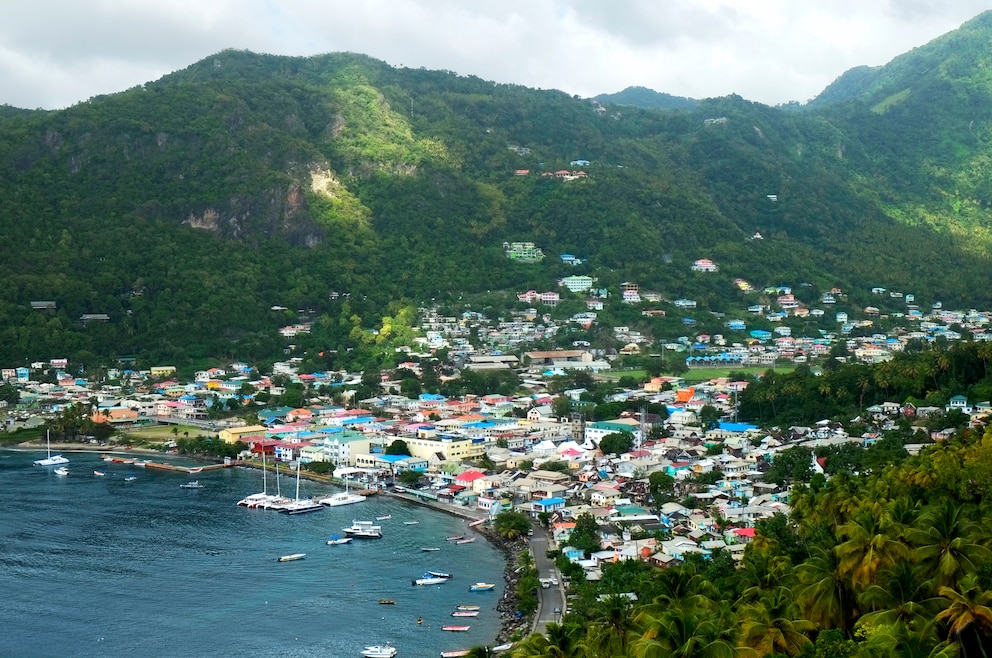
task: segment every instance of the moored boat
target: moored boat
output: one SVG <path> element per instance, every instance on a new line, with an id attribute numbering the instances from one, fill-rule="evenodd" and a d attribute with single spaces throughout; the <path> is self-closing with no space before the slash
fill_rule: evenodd
<path id="1" fill-rule="evenodd" d="M 466 538 L 458 540 L 454 543 L 459 544 L 467 544 L 476 541 L 476 537 L 472 537 L 470 538 Z"/>
<path id="2" fill-rule="evenodd" d="M 431 576 L 439 578 L 447 579 L 451 578 L 451 574 L 447 572 L 433 571 L 428 571 L 425 573 Z"/>
<path id="3" fill-rule="evenodd" d="M 441 627 L 443 631 L 464 632 L 468 631 L 471 627 L 467 625 L 445 625 Z"/>
<path id="4" fill-rule="evenodd" d="M 481 613 L 477 610 L 473 611 L 459 611 L 457 610 L 451 613 L 451 617 L 475 617 Z"/>
<path id="5" fill-rule="evenodd" d="M 93 472 L 94 476 L 102 477 L 105 476 L 105 472 L 104 472 L 100 470 L 94 470 Z"/>
<path id="6" fill-rule="evenodd" d="M 479 605 L 457 605 L 455 610 L 464 611 L 477 611 L 481 609 Z"/>
<path id="7" fill-rule="evenodd" d="M 491 583 L 486 583 L 480 582 L 474 584 L 470 586 L 470 591 L 489 591 L 495 589 L 495 584 Z"/>
<path id="8" fill-rule="evenodd" d="M 381 605 L 393 605 L 395 604 L 395 600 L 387 599 L 381 599 L 377 602 Z"/>
<path id="9" fill-rule="evenodd" d="M 451 536 L 447 536 L 446 539 L 448 541 L 455 541 L 459 540 L 464 539 L 464 535 L 455 535 Z"/>
<path id="10" fill-rule="evenodd" d="M 420 550 L 423 552 L 433 552 L 440 551 L 440 548 L 434 547 L 422 547 Z"/>
<path id="11" fill-rule="evenodd" d="M 382 516 L 377 516 L 376 519 L 378 521 L 389 520 L 391 519 L 391 515 L 384 515 Z"/>
<path id="12" fill-rule="evenodd" d="M 416 525 L 420 523 L 418 520 L 412 520 L 408 521 L 403 521 L 404 525 Z"/>
<path id="13" fill-rule="evenodd" d="M 477 520 L 469 523 L 467 527 L 474 527 L 478 526 L 482 524 L 487 520 L 485 519 L 479 519 Z"/>
<path id="14" fill-rule="evenodd" d="M 69 474 L 69 470 L 67 468 L 63 466 L 64 467 L 59 467 L 55 468 L 53 472 L 57 475 L 62 476 L 66 476 Z"/>
<path id="15" fill-rule="evenodd" d="M 352 537 L 359 538 L 382 538 L 381 526 L 376 525 L 370 521 L 353 521 L 352 526 L 341 529 L 344 533 Z"/>
<path id="16" fill-rule="evenodd" d="M 336 535 L 332 535 L 326 542 L 327 545 L 340 545 L 349 543 L 353 541 L 353 537 L 340 537 Z"/>
<path id="17" fill-rule="evenodd" d="M 278 562 L 285 562 L 294 561 L 302 559 L 306 557 L 306 553 L 296 553 L 282 556 L 278 558 Z"/>
<path id="18" fill-rule="evenodd" d="M 189 489 L 200 489 L 205 488 L 205 485 L 200 484 L 197 479 L 192 481 L 188 481 L 187 483 L 179 485 L 180 488 Z"/>
<path id="19" fill-rule="evenodd" d="M 52 454 L 50 444 L 50 432 L 46 431 L 47 457 L 33 461 L 36 466 L 56 466 L 69 463 L 68 459 L 60 454 Z"/>
<path id="20" fill-rule="evenodd" d="M 393 647 L 388 642 L 384 645 L 374 645 L 368 646 L 360 653 L 367 658 L 391 658 L 396 655 L 397 649 Z"/>
<path id="21" fill-rule="evenodd" d="M 429 574 L 424 574 L 424 576 L 420 578 L 412 580 L 412 584 L 416 586 L 419 585 L 432 585 L 445 583 L 447 580 L 446 578 L 436 577 Z"/>
<path id="22" fill-rule="evenodd" d="M 440 655 L 443 658 L 457 658 L 461 657 L 468 656 L 471 650 L 466 649 L 462 650 L 442 651 Z"/>
<path id="23" fill-rule="evenodd" d="M 132 475 L 129 475 L 124 478 L 124 482 L 132 482 L 136 480 L 136 476 Z"/>

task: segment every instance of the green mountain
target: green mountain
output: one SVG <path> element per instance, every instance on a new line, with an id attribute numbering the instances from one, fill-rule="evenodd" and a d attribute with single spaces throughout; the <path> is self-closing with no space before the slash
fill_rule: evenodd
<path id="1" fill-rule="evenodd" d="M 853 305 L 873 303 L 867 289 L 879 285 L 954 304 L 988 307 L 990 254 L 988 158 L 992 105 L 984 75 L 990 18 L 986 13 L 956 32 L 906 55 L 942 64 L 879 70 L 877 81 L 795 113 L 732 97 L 698 101 L 694 108 L 669 111 L 616 106 L 439 71 L 399 69 L 357 54 L 291 58 L 227 50 L 151 83 L 54 112 L 0 111 L 0 316 L 0 364 L 64 355 L 83 365 L 127 354 L 149 361 L 184 363 L 207 358 L 278 359 L 285 345 L 277 327 L 307 319 L 313 331 L 295 341 L 304 349 L 342 357 L 382 340 L 409 318 L 409 305 L 430 300 L 454 304 L 463 295 L 550 288 L 567 273 L 591 273 L 608 287 L 630 279 L 667 297 L 697 298 L 702 310 L 736 314 L 755 301 L 732 285 L 740 277 L 758 286 L 805 283 L 807 304 L 834 285 L 849 291 Z M 507 260 L 503 244 L 531 240 L 548 256 L 538 265 Z M 716 260 L 720 273 L 700 276 L 689 268 L 698 257 Z M 559 253 L 573 253 L 586 263 L 574 270 L 557 262 Z M 562 181 L 551 174 L 581 169 L 587 176 Z M 36 301 L 55 301 L 55 310 L 32 308 Z"/>
<path id="2" fill-rule="evenodd" d="M 643 108 L 672 110 L 681 109 L 693 109 L 699 101 L 690 98 L 670 95 L 662 92 L 658 92 L 642 86 L 632 86 L 612 94 L 601 94 L 594 97 L 597 102 L 619 105 L 630 105 Z"/>

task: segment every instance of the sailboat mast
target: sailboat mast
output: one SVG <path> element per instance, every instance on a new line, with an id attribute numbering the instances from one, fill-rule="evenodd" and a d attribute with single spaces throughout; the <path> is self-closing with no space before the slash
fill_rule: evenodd
<path id="1" fill-rule="evenodd" d="M 298 503 L 299 499 L 300 475 L 300 464 L 301 462 L 298 458 L 297 463 L 297 470 L 296 493 L 296 500 Z"/>

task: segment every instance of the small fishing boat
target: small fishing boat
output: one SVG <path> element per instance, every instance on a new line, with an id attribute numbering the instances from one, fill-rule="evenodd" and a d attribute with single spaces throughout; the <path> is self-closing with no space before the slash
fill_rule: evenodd
<path id="1" fill-rule="evenodd" d="M 205 485 L 200 484 L 197 480 L 193 480 L 188 482 L 180 485 L 179 484 L 180 488 L 189 489 L 200 489 L 205 488 Z"/>
<path id="2" fill-rule="evenodd" d="M 53 472 L 57 475 L 62 476 L 66 476 L 69 474 L 69 470 L 65 467 L 57 467 L 59 468 L 55 468 Z"/>
<path id="3" fill-rule="evenodd" d="M 136 480 L 136 476 L 132 475 L 129 475 L 124 478 L 124 482 L 132 482 Z"/>
<path id="4" fill-rule="evenodd" d="M 474 617 L 478 616 L 481 612 L 477 611 L 455 611 L 451 613 L 451 617 Z"/>
<path id="5" fill-rule="evenodd" d="M 426 573 L 423 577 L 416 579 L 412 580 L 412 585 L 416 586 L 427 585 L 432 585 L 445 583 L 448 579 L 432 576 Z"/>
<path id="6" fill-rule="evenodd" d="M 433 552 L 440 551 L 440 548 L 434 547 L 422 547 L 420 550 L 423 552 Z"/>
<path id="7" fill-rule="evenodd" d="M 432 571 L 428 571 L 425 573 L 433 577 L 448 579 L 451 578 L 451 574 L 446 572 Z"/>
<path id="8" fill-rule="evenodd" d="M 465 649 L 467 650 L 462 650 L 442 651 L 440 655 L 443 658 L 458 658 L 468 656 L 471 650 Z"/>
<path id="9" fill-rule="evenodd" d="M 366 646 L 361 655 L 367 658 L 391 658 L 396 655 L 397 649 L 388 643 L 384 645 L 376 645 Z"/>
<path id="10" fill-rule="evenodd" d="M 413 520 L 409 521 L 403 521 L 404 525 L 416 525 L 420 523 L 418 520 Z"/>
<path id="11" fill-rule="evenodd" d="M 202 467 L 196 467 L 188 469 L 188 473 L 193 474 L 199 473 L 203 471 Z"/>
<path id="12" fill-rule="evenodd" d="M 350 543 L 353 541 L 353 537 L 340 537 L 336 535 L 332 535 L 326 542 L 327 545 L 340 545 Z"/>
<path id="13" fill-rule="evenodd" d="M 479 605 L 457 605 L 455 610 L 464 611 L 477 611 L 481 609 Z"/>
<path id="14" fill-rule="evenodd" d="M 494 589 L 495 585 L 496 584 L 479 582 L 470 586 L 470 591 L 490 591 Z"/>
<path id="15" fill-rule="evenodd" d="M 306 557 L 306 553 L 296 553 L 282 556 L 278 558 L 278 562 L 287 562 L 294 561 L 302 559 Z"/>
<path id="16" fill-rule="evenodd" d="M 462 632 L 467 632 L 471 627 L 467 625 L 445 625 L 441 627 L 443 631 Z"/>
<path id="17" fill-rule="evenodd" d="M 94 476 L 102 477 L 106 475 L 104 471 L 98 470 L 94 470 L 93 472 Z"/>
<path id="18" fill-rule="evenodd" d="M 387 599 L 381 599 L 377 602 L 381 605 L 393 605 L 395 604 L 395 600 Z"/>
<path id="19" fill-rule="evenodd" d="M 464 535 L 455 535 L 451 536 L 447 536 L 446 539 L 448 541 L 455 541 L 460 540 L 464 538 Z"/>
<path id="20" fill-rule="evenodd" d="M 497 652 L 506 651 L 513 647 L 512 643 L 506 643 L 492 647 L 492 651 Z"/>
<path id="21" fill-rule="evenodd" d="M 482 524 L 487 520 L 485 519 L 479 519 L 477 520 L 472 522 L 468 524 L 468 527 L 475 527 Z"/>
<path id="22" fill-rule="evenodd" d="M 467 544 L 476 541 L 476 537 L 470 537 L 472 538 L 467 538 L 458 540 L 454 543 L 459 544 Z"/>
<path id="23" fill-rule="evenodd" d="M 376 519 L 378 521 L 389 520 L 392 518 L 391 515 L 384 515 L 382 516 L 377 516 Z"/>

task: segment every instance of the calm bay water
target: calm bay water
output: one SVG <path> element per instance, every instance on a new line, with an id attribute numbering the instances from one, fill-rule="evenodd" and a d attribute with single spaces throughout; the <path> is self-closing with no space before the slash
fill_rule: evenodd
<path id="1" fill-rule="evenodd" d="M 495 606 L 502 593 L 502 556 L 484 540 L 457 546 L 443 540 L 448 535 L 473 534 L 461 519 L 383 497 L 297 517 L 236 506 L 237 500 L 261 489 L 261 472 L 237 468 L 197 474 L 205 489 L 180 489 L 189 476 L 108 463 L 91 454 L 68 453 L 70 476 L 60 477 L 31 463 L 40 454 L 0 450 L 0 620 L 0 656 L 227 656 L 334 657 L 358 656 L 365 645 L 389 642 L 399 649 L 398 658 L 438 656 L 440 651 L 493 643 L 500 626 Z M 384 538 L 327 546 L 325 540 L 356 519 L 370 520 L 390 513 L 393 519 L 382 522 Z M 410 582 L 428 570 L 444 570 L 455 576 L 444 585 L 413 587 Z M 481 604 L 479 617 L 460 619 L 449 616 L 457 604 Z M 304 481 L 300 495 L 318 495 L 336 490 Z M 471 593 L 467 587 L 477 581 L 498 583 L 495 592 Z M 278 564 L 279 555 L 306 552 L 305 560 Z M 442 632 L 443 624 L 471 625 L 466 633 Z M 295 481 L 282 478 L 282 492 L 294 495 Z M 378 605 L 379 599 L 394 599 L 395 605 Z M 107 472 L 105 477 L 93 476 L 94 468 Z M 437 552 L 421 552 L 427 546 L 442 548 Z M 419 525 L 403 525 L 405 520 L 420 520 Z M 124 482 L 130 473 L 139 479 Z"/>

